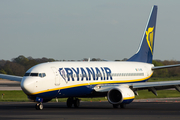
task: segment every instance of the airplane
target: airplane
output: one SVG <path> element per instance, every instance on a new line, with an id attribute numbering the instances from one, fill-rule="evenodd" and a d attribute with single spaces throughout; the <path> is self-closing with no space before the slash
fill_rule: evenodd
<path id="1" fill-rule="evenodd" d="M 154 46 L 154 42 L 156 25 L 157 9 L 158 9 L 155 4 L 152 8 L 141 42 L 138 51 L 131 57 L 126 61 L 113 62 L 107 61 L 91 62 L 93 61 L 83 62 L 52 62 L 42 63 L 34 66 L 27 71 L 23 77 L 11 75 L 0 74 L 0 78 L 12 80 L 21 82 L 21 87 L 23 91 L 28 97 L 31 101 L 37 102 L 35 106 L 37 110 L 43 110 L 43 103 L 51 100 L 54 98 L 68 98 L 66 104 L 70 109 L 74 104 L 74 107 L 80 107 L 80 99 L 78 98 L 84 97 L 88 98 L 99 97 L 103 97 L 107 96 L 108 102 L 112 104 L 113 108 L 119 108 L 117 107 L 125 108 L 127 104 L 131 103 L 138 94 L 138 90 L 146 89 L 157 95 L 157 90 L 161 90 L 169 88 L 174 88 L 180 92 L 180 80 L 174 81 L 152 82 L 147 82 L 152 75 L 154 70 L 159 69 L 167 68 L 176 67 L 180 66 L 180 64 L 173 65 L 159 66 L 155 67 L 152 63 Z"/>

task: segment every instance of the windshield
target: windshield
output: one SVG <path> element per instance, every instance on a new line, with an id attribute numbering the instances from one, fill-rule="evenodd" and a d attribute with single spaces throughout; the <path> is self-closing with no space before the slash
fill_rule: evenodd
<path id="1" fill-rule="evenodd" d="M 41 77 L 41 78 L 46 76 L 46 74 L 44 73 L 25 73 L 24 77 L 25 76 L 30 76 L 37 77 Z"/>

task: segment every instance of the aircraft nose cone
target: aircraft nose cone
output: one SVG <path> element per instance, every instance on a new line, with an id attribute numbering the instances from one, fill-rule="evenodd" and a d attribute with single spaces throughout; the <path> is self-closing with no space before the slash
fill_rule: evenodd
<path id="1" fill-rule="evenodd" d="M 34 89 L 34 80 L 29 78 L 23 78 L 23 80 L 21 82 L 21 87 L 24 92 L 24 93 L 28 94 L 32 94 Z"/>

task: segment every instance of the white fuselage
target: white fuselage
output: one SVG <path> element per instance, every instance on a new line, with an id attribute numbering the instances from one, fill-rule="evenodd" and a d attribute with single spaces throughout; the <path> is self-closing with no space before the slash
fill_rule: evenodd
<path id="1" fill-rule="evenodd" d="M 140 82 L 144 82 L 148 80 L 151 76 L 153 72 L 151 68 L 155 66 L 152 64 L 136 62 L 50 62 L 48 63 L 43 63 L 35 66 L 28 70 L 21 83 L 22 90 L 28 95 L 36 95 L 46 93 L 51 93 L 53 94 L 49 96 L 51 97 L 66 97 L 66 90 L 73 90 L 70 92 L 68 91 L 68 94 L 72 93 L 78 96 L 88 95 L 89 93 L 86 94 L 86 91 L 91 92 L 91 91 L 95 85 L 104 84 L 115 84 L 119 83 L 121 84 L 125 83 Z M 74 87 L 78 89 L 78 93 L 73 93 L 73 92 Z M 79 88 L 84 87 L 88 89 L 89 90 L 82 89 L 82 90 Z"/>

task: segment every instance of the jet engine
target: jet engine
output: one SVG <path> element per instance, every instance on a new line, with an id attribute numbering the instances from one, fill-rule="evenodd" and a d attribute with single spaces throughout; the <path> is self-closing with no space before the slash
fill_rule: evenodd
<path id="1" fill-rule="evenodd" d="M 126 104 L 130 103 L 134 100 L 134 96 L 135 96 L 133 91 L 128 87 L 130 86 L 122 85 L 111 89 L 110 91 L 109 89 L 107 96 L 109 103 L 113 104 L 115 105 L 123 103 Z"/>

